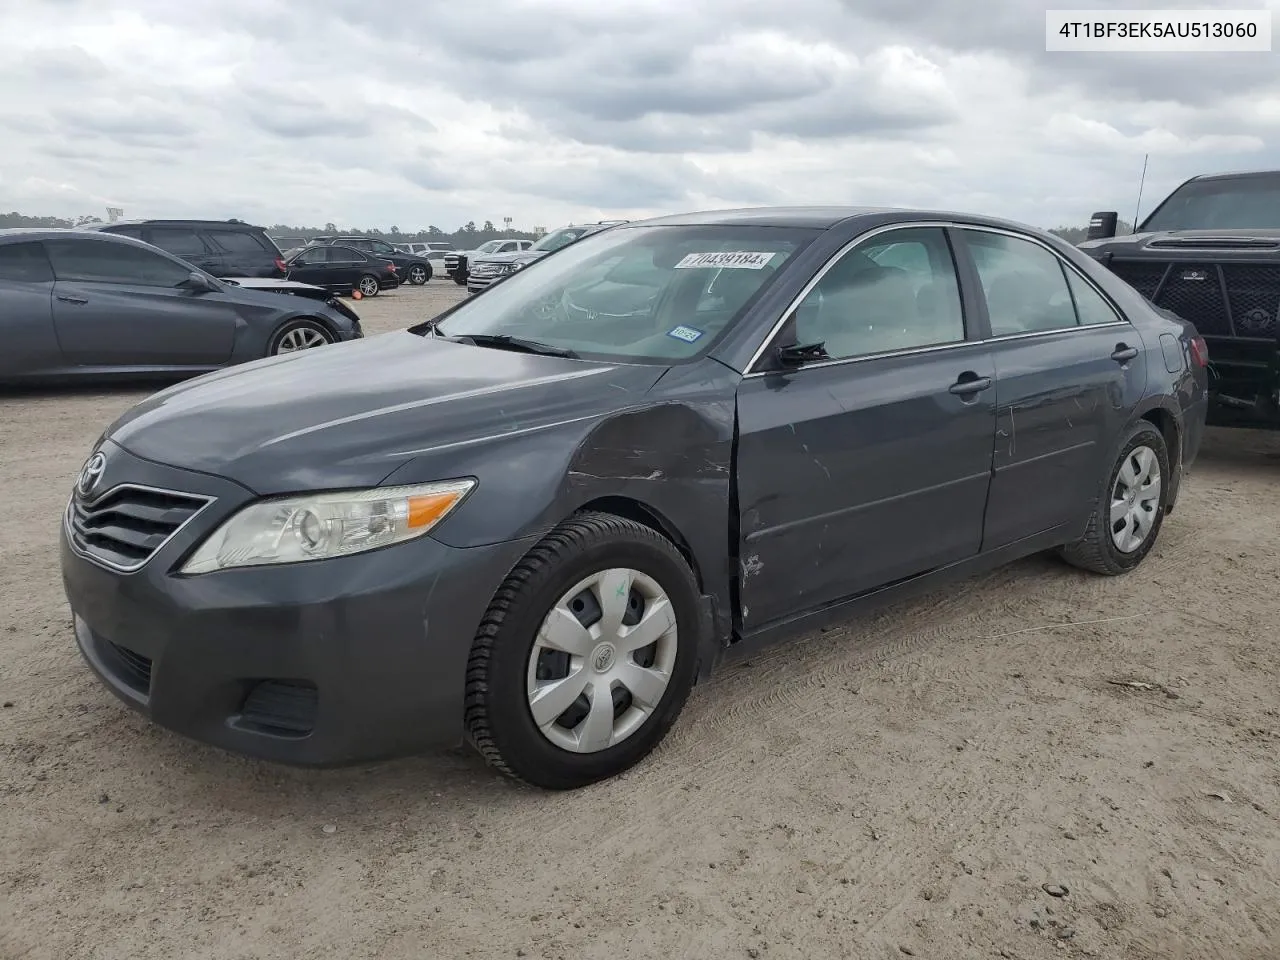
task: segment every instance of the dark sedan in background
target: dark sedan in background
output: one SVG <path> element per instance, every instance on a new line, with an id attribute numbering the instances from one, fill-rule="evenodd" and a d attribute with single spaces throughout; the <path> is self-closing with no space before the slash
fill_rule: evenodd
<path id="1" fill-rule="evenodd" d="M 289 279 L 316 285 L 337 293 L 350 294 L 357 291 L 362 297 L 374 297 L 382 290 L 391 290 L 399 286 L 401 281 L 395 264 L 351 247 L 340 245 L 312 244 L 290 256 L 286 263 Z"/>
<path id="2" fill-rule="evenodd" d="M 266 360 L 160 392 L 109 425 L 70 494 L 61 536 L 62 574 L 82 655 L 115 694 L 162 725 L 231 750 L 297 764 L 329 764 L 400 755 L 467 738 L 499 770 L 547 788 L 571 788 L 622 772 L 650 752 L 675 721 L 696 678 L 784 636 L 1044 550 L 1105 576 L 1133 571 L 1153 547 L 1201 441 L 1206 392 L 1205 346 L 1188 323 L 1158 311 L 1102 265 L 1052 235 L 1002 220 L 931 211 L 809 208 L 718 212 L 631 223 L 588 236 L 420 326 L 331 349 Z M 631 291 L 610 310 L 610 291 Z"/>
<path id="3" fill-rule="evenodd" d="M 322 289 L 267 278 L 217 279 L 181 260 L 140 241 L 101 232 L 62 230 L 0 230 L 0 381 L 146 375 L 191 375 L 246 361 L 360 337 L 361 329 L 357 315 Z"/>

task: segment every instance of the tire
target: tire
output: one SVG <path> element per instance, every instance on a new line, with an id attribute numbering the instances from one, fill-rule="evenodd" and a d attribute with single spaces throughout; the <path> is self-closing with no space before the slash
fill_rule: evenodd
<path id="1" fill-rule="evenodd" d="M 410 284 L 415 285 L 424 285 L 432 278 L 432 269 L 429 264 L 417 263 L 412 263 L 407 270 L 407 277 Z"/>
<path id="2" fill-rule="evenodd" d="M 269 341 L 266 356 L 276 356 L 314 348 L 334 343 L 336 338 L 332 330 L 320 321 L 308 318 L 296 318 L 286 322 L 277 329 Z"/>
<path id="3" fill-rule="evenodd" d="M 377 296 L 380 289 L 380 285 L 378 280 L 375 276 L 366 274 L 360 277 L 356 285 L 362 296 L 369 297 Z"/>
<path id="4" fill-rule="evenodd" d="M 489 764 L 508 776 L 551 791 L 573 789 L 617 775 L 645 758 L 665 736 L 683 707 L 695 678 L 699 641 L 698 588 L 690 567 L 672 543 L 648 527 L 608 514 L 582 513 L 565 520 L 540 541 L 509 574 L 492 600 L 473 643 L 466 674 L 465 725 L 469 740 Z M 546 648 L 544 622 L 559 605 L 565 636 L 586 641 L 570 679 L 585 674 L 586 688 L 540 728 L 534 717 L 535 687 L 545 692 L 556 685 L 555 665 L 571 670 L 570 655 Z M 623 626 L 640 611 L 650 613 L 645 637 L 657 630 L 665 631 L 651 646 L 626 654 L 622 633 L 606 633 L 619 647 L 591 638 L 582 624 L 600 622 L 607 610 L 624 611 Z M 604 703 L 601 722 L 608 738 L 593 745 L 565 745 L 575 738 L 589 739 L 591 712 L 585 704 Z M 619 675 L 648 681 L 666 676 L 665 686 L 634 697 Z M 597 576 L 605 582 L 597 592 L 575 593 L 579 586 Z M 619 596 L 628 582 L 625 606 L 611 606 L 605 596 Z M 544 712 L 557 710 L 558 698 L 543 697 Z M 670 602 L 663 606 L 654 588 Z"/>
<path id="5" fill-rule="evenodd" d="M 1114 576 L 1130 572 L 1138 566 L 1154 546 L 1167 511 L 1172 476 L 1166 443 L 1160 430 L 1144 419 L 1129 428 L 1119 454 L 1111 464 L 1098 492 L 1097 501 L 1084 536 L 1078 541 L 1061 548 L 1061 556 L 1072 565 L 1098 574 Z M 1149 485 L 1137 485 L 1135 496 L 1129 497 L 1122 492 L 1128 485 L 1121 486 L 1122 470 L 1129 477 L 1142 473 L 1142 460 L 1154 461 L 1159 489 L 1154 493 Z M 1134 536 L 1133 518 L 1138 510 L 1149 517 L 1149 526 L 1136 545 L 1122 550 L 1125 532 Z M 1111 520 L 1125 510 L 1124 519 Z"/>
<path id="6" fill-rule="evenodd" d="M 467 283 L 467 276 L 460 276 L 455 274 L 451 276 L 456 285 L 465 286 Z"/>

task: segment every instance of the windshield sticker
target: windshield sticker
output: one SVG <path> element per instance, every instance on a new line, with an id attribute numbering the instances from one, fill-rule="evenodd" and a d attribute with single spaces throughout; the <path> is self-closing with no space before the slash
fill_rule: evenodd
<path id="1" fill-rule="evenodd" d="M 687 326 L 681 325 L 675 327 L 667 332 L 667 336 L 689 343 L 693 343 L 703 335 L 704 331 Z"/>
<path id="2" fill-rule="evenodd" d="M 763 269 L 777 253 L 775 252 L 724 251 L 722 252 L 691 253 L 675 265 L 675 269 L 737 268 L 742 269 Z"/>

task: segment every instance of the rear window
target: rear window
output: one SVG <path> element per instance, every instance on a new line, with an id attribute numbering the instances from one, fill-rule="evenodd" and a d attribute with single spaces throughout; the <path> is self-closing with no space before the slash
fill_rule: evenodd
<path id="1" fill-rule="evenodd" d="M 211 234 L 214 241 L 223 251 L 234 253 L 249 253 L 260 254 L 265 252 L 278 253 L 267 246 L 268 241 L 254 233 L 225 231 L 216 231 Z"/>
<path id="2" fill-rule="evenodd" d="M 42 246 L 39 242 L 0 244 L 0 282 L 41 283 L 53 281 L 53 273 Z"/>

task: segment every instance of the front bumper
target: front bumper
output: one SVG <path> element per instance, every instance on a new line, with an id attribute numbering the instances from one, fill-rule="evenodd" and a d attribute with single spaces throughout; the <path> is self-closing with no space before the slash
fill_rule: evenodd
<path id="1" fill-rule="evenodd" d="M 451 548 L 430 537 L 361 555 L 303 564 L 231 570 L 189 578 L 173 572 L 206 533 L 253 497 L 227 481 L 151 464 L 110 445 L 109 485 L 128 482 L 216 497 L 213 503 L 182 528 L 134 573 L 115 572 L 86 557 L 71 541 L 64 522 L 60 542 L 62 576 L 81 653 L 106 686 L 131 707 L 179 734 L 241 754 L 297 765 L 336 765 L 406 755 L 462 742 L 466 662 L 478 624 L 503 578 L 531 543 L 515 542 L 474 549 Z"/>
<path id="2" fill-rule="evenodd" d="M 469 293 L 476 293 L 486 288 L 496 282 L 510 275 L 506 273 L 491 275 L 478 276 L 474 273 L 470 273 L 467 278 L 467 288 Z"/>

